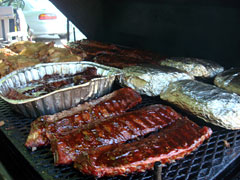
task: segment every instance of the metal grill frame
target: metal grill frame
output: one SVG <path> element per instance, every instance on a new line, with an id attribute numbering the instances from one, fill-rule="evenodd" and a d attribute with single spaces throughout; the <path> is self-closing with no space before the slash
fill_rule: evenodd
<path id="1" fill-rule="evenodd" d="M 240 160 L 240 130 L 231 131 L 220 128 L 210 124 L 204 123 L 203 121 L 189 115 L 187 116 L 201 126 L 206 125 L 212 128 L 213 133 L 209 140 L 205 141 L 199 148 L 184 158 L 173 163 L 165 165 L 162 170 L 162 178 L 169 180 L 178 180 L 183 179 L 187 180 L 194 179 L 204 180 L 217 179 L 223 176 L 222 174 L 234 163 Z M 50 179 L 78 179 L 83 180 L 94 179 L 94 177 L 81 174 L 71 166 L 63 166 L 55 167 L 53 163 L 53 157 L 49 147 L 44 147 L 32 152 L 25 147 L 24 144 L 30 130 L 30 124 L 33 119 L 25 117 L 12 111 L 12 110 L 2 99 L 0 102 L 0 121 L 4 121 L 5 125 L 0 128 L 1 133 L 6 137 L 23 157 L 23 159 L 37 172 L 31 172 L 38 174 L 40 178 L 49 180 Z M 148 179 L 153 179 L 154 173 L 153 169 L 142 173 L 132 174 L 128 176 L 104 177 L 100 179 L 139 179 L 143 180 Z M 143 102 L 132 110 L 141 108 L 141 107 L 153 104 L 168 104 L 160 100 L 159 97 L 151 97 L 143 96 Z M 172 107 L 185 116 L 186 114 L 175 107 Z M 22 162 L 15 162 L 19 164 L 19 168 L 25 168 L 21 166 Z M 225 141 L 229 143 L 230 147 L 227 147 Z"/>

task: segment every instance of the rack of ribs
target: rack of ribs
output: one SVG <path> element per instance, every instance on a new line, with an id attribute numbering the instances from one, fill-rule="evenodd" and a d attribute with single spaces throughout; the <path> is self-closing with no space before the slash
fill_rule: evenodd
<path id="1" fill-rule="evenodd" d="M 74 167 L 86 174 L 90 174 L 99 177 L 106 176 L 125 175 L 129 173 L 136 172 L 144 172 L 145 170 L 153 168 L 155 162 L 160 161 L 162 164 L 169 163 L 175 160 L 182 158 L 186 155 L 189 154 L 201 145 L 203 141 L 207 139 L 211 136 L 212 132 L 211 128 L 205 127 L 201 128 L 197 125 L 186 118 L 182 118 L 184 119 L 180 119 L 171 125 L 159 131 L 158 133 L 152 134 L 145 138 L 132 142 L 124 144 L 118 144 L 110 145 L 102 147 L 88 151 L 82 152 L 80 154 L 76 159 Z"/>
<path id="2" fill-rule="evenodd" d="M 105 65 L 114 67 L 121 68 L 121 69 L 125 67 L 138 65 L 141 64 L 146 64 L 146 61 L 145 59 L 140 59 L 132 57 L 130 57 L 122 55 L 115 55 L 107 54 L 104 54 L 94 57 L 92 61 L 97 63 Z M 149 61 L 148 63 L 155 65 L 157 65 L 158 64 L 154 61 Z"/>
<path id="3" fill-rule="evenodd" d="M 113 44 L 104 43 L 96 41 L 84 39 L 82 40 L 81 40 L 71 43 L 69 47 L 74 54 L 77 54 L 87 59 L 91 59 L 91 58 L 101 54 L 116 54 L 117 51 L 119 51 L 119 48 Z"/>
<path id="4" fill-rule="evenodd" d="M 69 47 L 73 53 L 77 54 L 83 57 L 87 60 L 90 60 L 95 57 L 100 55 L 104 55 L 119 56 L 119 55 L 123 57 L 123 60 L 127 65 L 128 59 L 134 60 L 138 60 L 138 63 L 144 62 L 157 64 L 159 60 L 163 59 L 163 56 L 158 55 L 158 54 L 143 50 L 136 49 L 130 48 L 108 43 L 104 43 L 96 41 L 83 39 L 85 40 L 82 40 L 71 43 L 70 47 Z M 96 62 L 99 59 L 95 59 Z M 121 63 L 121 61 L 118 62 Z"/>
<path id="5" fill-rule="evenodd" d="M 92 101 L 81 104 L 76 107 L 69 110 L 63 111 L 54 115 L 43 116 L 39 118 L 32 122 L 30 132 L 26 141 L 25 146 L 29 148 L 36 149 L 36 147 L 45 146 L 49 144 L 49 139 L 53 133 L 62 133 L 69 130 L 73 129 L 77 129 L 84 125 L 88 124 L 89 122 L 102 120 L 108 117 L 113 117 L 122 114 L 142 101 L 141 96 L 136 92 L 130 88 L 122 88 L 100 98 Z"/>
<path id="6" fill-rule="evenodd" d="M 89 124 L 83 128 L 77 130 L 77 131 L 62 135 L 58 134 L 53 134 L 53 137 L 51 139 L 51 148 L 53 152 L 55 164 L 57 165 L 64 164 L 69 164 L 73 162 L 78 154 L 91 148 L 95 148 L 100 147 L 111 144 L 123 143 L 129 140 L 135 139 L 139 137 L 143 136 L 172 124 L 174 122 L 181 118 L 182 116 L 173 110 L 171 107 L 158 104 L 142 108 L 138 110 L 125 113 L 116 117 L 107 118 L 103 121 L 96 121 Z"/>

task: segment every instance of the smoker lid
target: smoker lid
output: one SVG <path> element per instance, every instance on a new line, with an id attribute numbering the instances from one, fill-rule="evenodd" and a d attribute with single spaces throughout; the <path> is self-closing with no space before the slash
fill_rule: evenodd
<path id="1" fill-rule="evenodd" d="M 236 0 L 231 0 L 227 1 L 221 0 L 214 0 L 210 1 L 206 0 L 162 0 L 158 1 L 152 0 L 133 0 L 129 1 L 125 0 L 118 1 L 102 0 L 51 0 L 88 38 L 105 42 L 115 43 L 127 46 L 145 49 L 154 51 L 166 56 L 195 57 L 213 60 L 226 67 L 240 66 L 238 59 L 240 56 L 240 16 L 239 12 L 240 6 L 240 2 Z"/>

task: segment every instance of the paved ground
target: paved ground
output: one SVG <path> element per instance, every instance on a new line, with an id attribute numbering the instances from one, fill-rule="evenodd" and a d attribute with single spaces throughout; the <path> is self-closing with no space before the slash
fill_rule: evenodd
<path id="1" fill-rule="evenodd" d="M 56 46 L 60 47 L 64 47 L 65 44 L 66 46 L 68 42 L 66 38 L 65 39 L 61 39 L 58 35 L 45 35 L 47 36 L 43 36 L 33 39 L 33 41 L 40 42 L 49 42 L 54 41 Z M 76 38 L 75 39 L 76 40 L 86 39 L 87 37 L 83 34 L 77 29 L 76 28 L 75 35 Z M 12 43 L 16 41 L 10 42 L 5 42 L 0 40 L 0 48 L 2 48 L 6 45 L 10 45 Z M 70 34 L 69 42 L 70 42 L 74 41 L 74 35 L 72 34 Z"/>
<path id="2" fill-rule="evenodd" d="M 57 35 L 50 35 L 48 36 L 43 36 L 39 38 L 34 39 L 34 41 L 39 42 L 39 41 L 42 42 L 49 42 L 54 41 L 56 46 L 60 47 L 64 47 L 64 45 L 66 45 L 68 43 L 66 38 L 64 39 L 59 39 L 61 38 Z M 76 28 L 75 35 L 76 38 L 75 39 L 76 40 L 86 39 L 86 36 L 83 34 L 77 29 Z M 74 41 L 74 36 L 73 34 L 70 34 L 69 41 L 70 42 Z"/>
<path id="3" fill-rule="evenodd" d="M 67 39 L 60 39 L 57 35 L 56 37 L 52 36 L 53 37 L 49 36 L 51 37 L 44 37 L 33 39 L 33 41 L 40 42 L 47 42 L 45 43 L 49 42 L 54 41 L 56 46 L 59 47 L 64 47 L 65 44 L 66 46 L 67 42 L 68 44 Z"/>

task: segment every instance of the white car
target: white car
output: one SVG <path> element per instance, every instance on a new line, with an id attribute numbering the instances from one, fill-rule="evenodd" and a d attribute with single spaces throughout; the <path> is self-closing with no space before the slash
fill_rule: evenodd
<path id="1" fill-rule="evenodd" d="M 33 36 L 34 37 L 40 37 L 46 35 L 59 35 L 61 39 L 62 38 L 65 38 L 67 35 L 67 19 L 50 1 L 46 0 L 23 0 L 24 2 L 23 12 L 27 23 L 29 27 L 30 32 Z"/>

